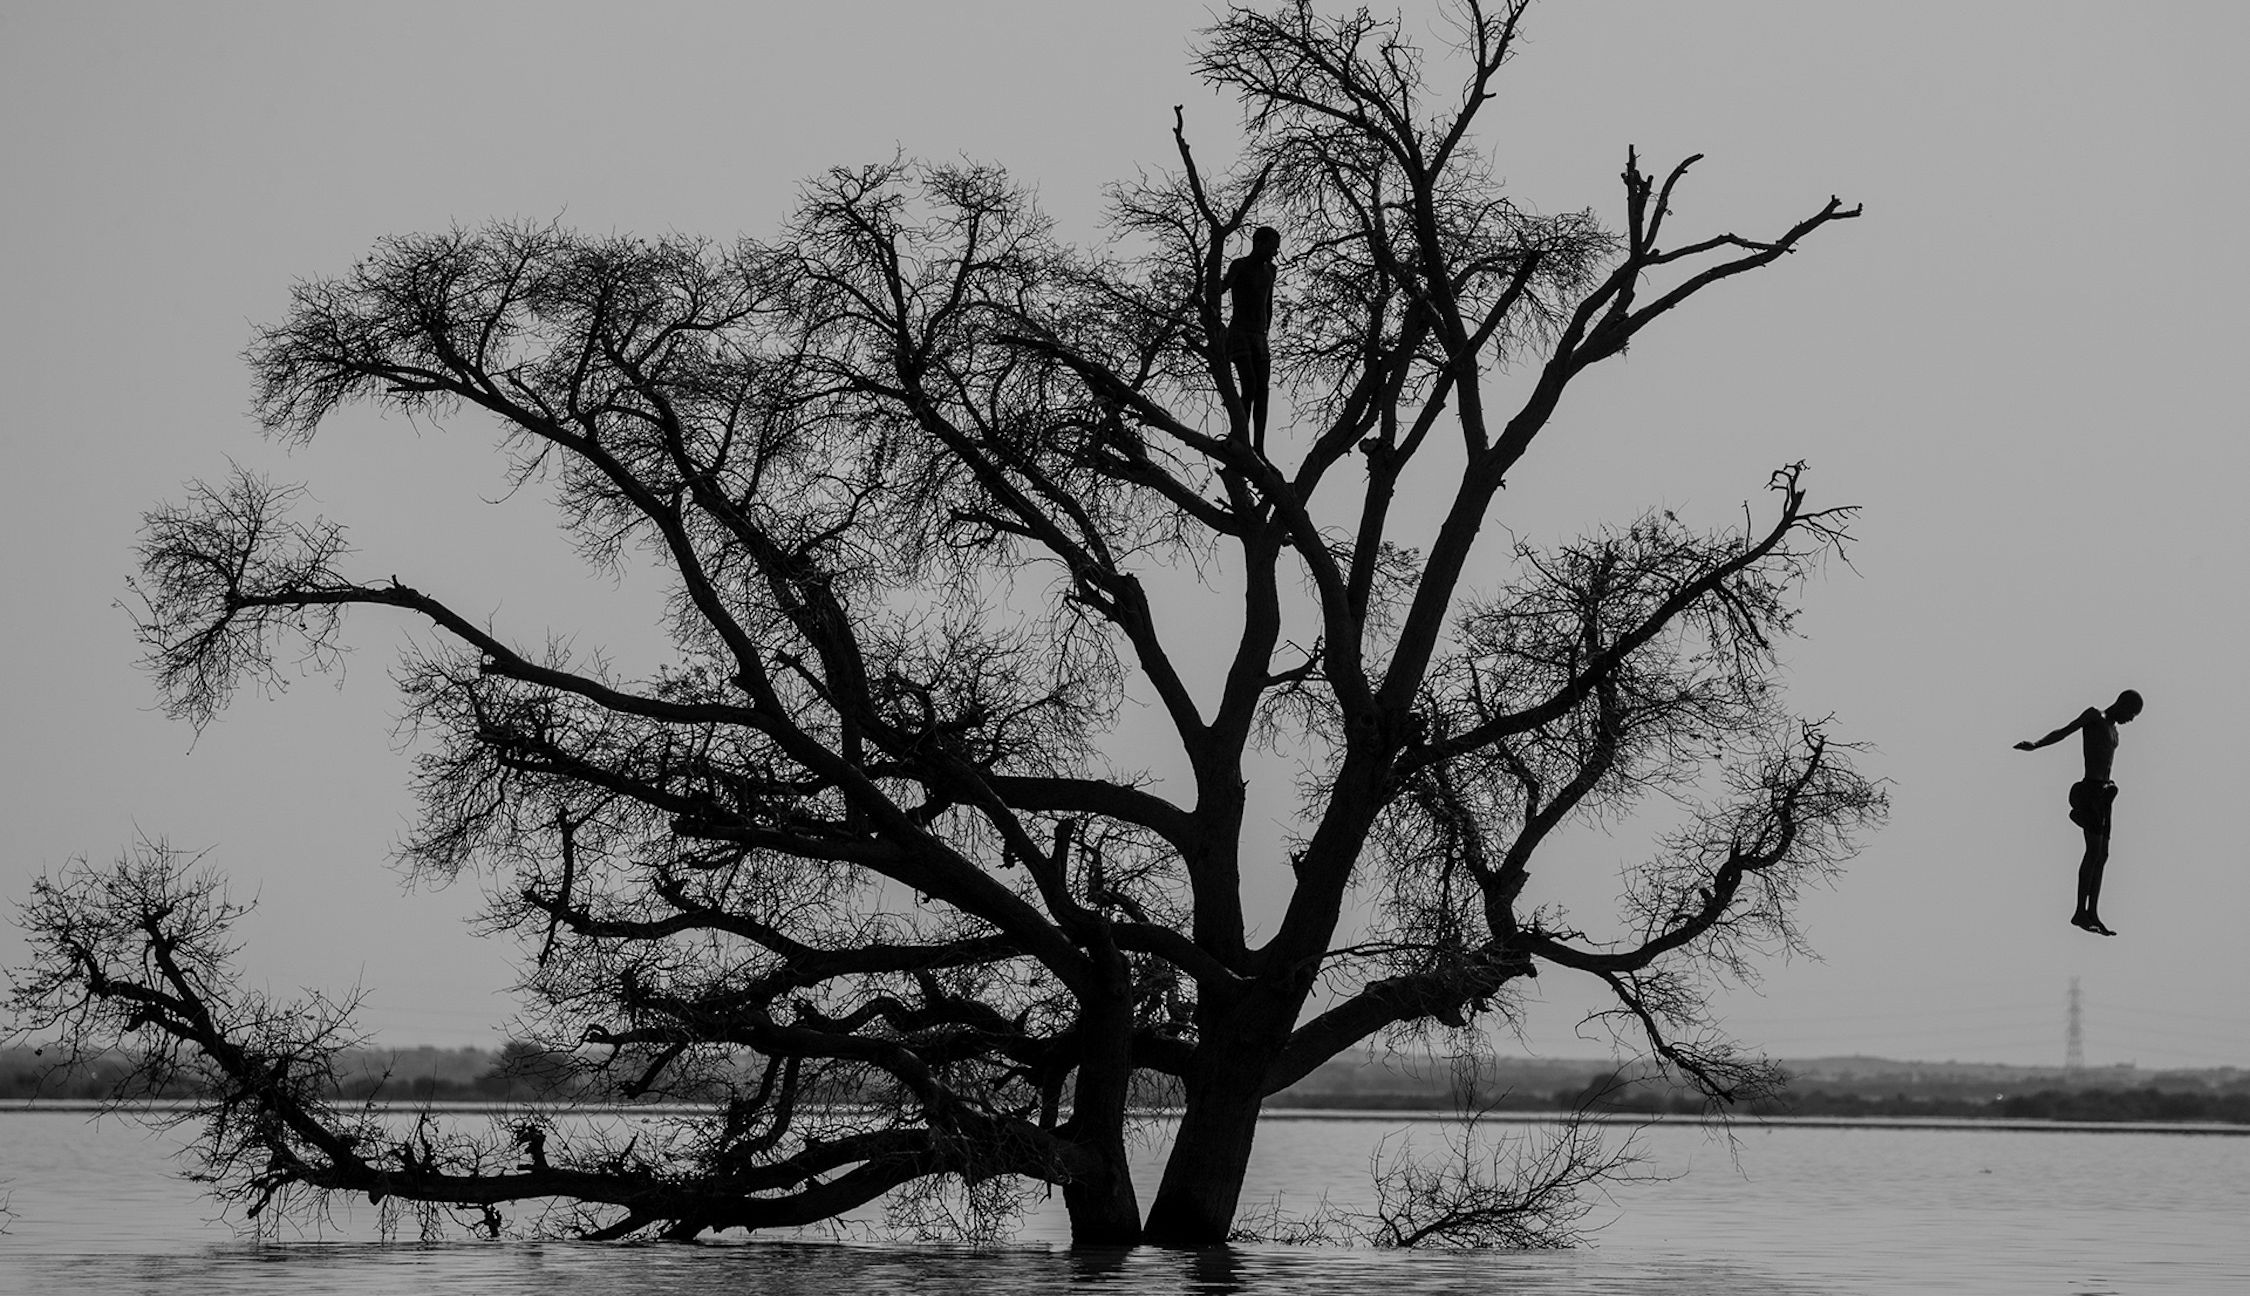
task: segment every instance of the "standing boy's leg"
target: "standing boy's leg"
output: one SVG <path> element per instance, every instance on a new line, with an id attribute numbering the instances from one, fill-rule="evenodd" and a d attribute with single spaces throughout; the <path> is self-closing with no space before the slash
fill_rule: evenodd
<path id="1" fill-rule="evenodd" d="M 1240 362 L 1241 382 L 1251 418 L 1253 446 L 1263 452 L 1270 390 L 1270 353 L 1264 339 L 1259 339 Z"/>
<path id="2" fill-rule="evenodd" d="M 1230 347 L 1229 360 L 1244 407 L 1249 426 L 1246 430 L 1254 446 L 1262 447 L 1265 393 L 1265 376 L 1255 349 L 1246 343 Z"/>

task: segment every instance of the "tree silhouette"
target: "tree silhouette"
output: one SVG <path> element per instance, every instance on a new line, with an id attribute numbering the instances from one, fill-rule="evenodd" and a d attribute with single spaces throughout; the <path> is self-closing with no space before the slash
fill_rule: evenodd
<path id="1" fill-rule="evenodd" d="M 1707 535 L 1659 512 L 1556 549 L 1496 548 L 1484 531 L 1505 482 L 1576 378 L 1700 292 L 1774 262 L 1851 209 L 1834 199 L 1773 237 L 1670 237 L 1671 205 L 1694 157 L 1656 178 L 1627 153 L 1621 233 L 1583 212 L 1540 216 L 1505 193 L 1471 131 L 1517 41 L 1522 3 L 1460 7 L 1461 88 L 1431 106 L 1423 55 L 1392 20 L 1233 9 L 1208 31 L 1195 68 L 1245 103 L 1248 147 L 1223 173 L 1199 167 L 1176 113 L 1177 169 L 1114 188 L 1115 254 L 1063 246 L 1025 194 L 992 167 L 893 162 L 827 171 L 773 242 L 611 239 L 516 225 L 385 239 L 347 275 L 306 283 L 249 352 L 268 434 L 303 441 L 351 402 L 493 428 L 519 476 L 547 484 L 581 557 L 662 569 L 674 664 L 636 680 L 557 640 L 527 648 L 411 582 L 354 576 L 339 526 L 295 518 L 298 491 L 239 472 L 149 516 L 140 556 L 146 658 L 172 711 L 198 726 L 283 662 L 338 653 L 347 608 L 394 608 L 440 632 L 398 671 L 414 733 L 421 818 L 401 850 L 424 876 L 494 878 L 494 923 L 523 942 L 526 1012 L 608 1098 L 724 1093 L 724 1102 L 620 1145 L 545 1127 L 529 1164 L 505 1140 L 409 1139 L 326 1104 L 318 1075 L 341 1015 L 291 1016 L 230 989 L 219 883 L 160 850 L 42 881 L 28 913 L 38 952 L 13 992 L 19 1028 L 129 1045 L 215 1077 L 203 1114 L 221 1188 L 254 1200 L 304 1189 L 476 1208 L 547 1198 L 579 1204 L 592 1236 L 784 1227 L 946 1184 L 988 1207 L 1021 1179 L 1060 1186 L 1079 1243 L 1207 1244 L 1228 1236 L 1264 1098 L 1355 1045 L 1423 1030 L 1470 1040 L 1542 966 L 1605 982 L 1622 1025 L 1716 1101 L 1758 1092 L 1766 1071 L 1707 1027 L 1708 976 L 1797 941 L 1791 905 L 1884 810 L 1844 744 L 1782 706 L 1774 664 L 1800 582 L 1844 541 L 1848 510 L 1807 508 L 1801 464 L 1774 473 L 1765 521 Z M 1536 852 L 1567 825 L 1625 813 L 1653 795 L 1691 805 L 1599 938 L 1524 900 Z M 1283 233 L 1270 355 L 1276 426 L 1260 446 L 1227 353 L 1222 276 L 1256 224 Z M 1177 1141 L 1144 1221 L 1126 1162 L 1128 1114 L 1154 1076 L 1182 1107 Z M 1277 843 L 1245 820 L 1261 751 L 1299 762 L 1297 826 Z M 1153 698 L 1174 750 L 1140 771 L 1105 750 L 1130 693 Z M 1232 612 L 1167 622 L 1163 590 L 1223 569 Z M 1246 877 L 1286 879 L 1286 906 L 1254 941 L 1243 896 Z"/>

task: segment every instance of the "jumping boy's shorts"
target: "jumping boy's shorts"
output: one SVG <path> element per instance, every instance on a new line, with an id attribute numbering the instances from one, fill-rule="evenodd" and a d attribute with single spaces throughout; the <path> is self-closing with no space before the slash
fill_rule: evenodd
<path id="1" fill-rule="evenodd" d="M 2069 820 L 2082 828 L 2091 827 L 2105 829 L 2109 826 L 2112 806 L 2118 792 L 2116 783 L 2105 781 L 2081 780 L 2070 787 L 2068 796 Z"/>

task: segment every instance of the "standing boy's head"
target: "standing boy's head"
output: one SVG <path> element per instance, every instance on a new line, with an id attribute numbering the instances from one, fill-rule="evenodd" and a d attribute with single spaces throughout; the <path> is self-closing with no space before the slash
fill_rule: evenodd
<path id="1" fill-rule="evenodd" d="M 1254 232 L 1252 238 L 1252 248 L 1254 253 L 1262 257 L 1270 258 L 1277 254 L 1281 241 L 1281 236 L 1278 230 L 1270 226 L 1260 226 Z"/>

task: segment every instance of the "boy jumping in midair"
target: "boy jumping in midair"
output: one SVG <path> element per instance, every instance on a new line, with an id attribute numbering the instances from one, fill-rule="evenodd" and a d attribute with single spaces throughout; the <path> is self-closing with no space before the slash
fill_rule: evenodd
<path id="1" fill-rule="evenodd" d="M 2075 731 L 2083 734 L 2084 778 L 2069 789 L 2069 818 L 2084 832 L 2085 850 L 2078 874 L 2076 906 L 2071 924 L 2104 936 L 2117 934 L 2100 921 L 2097 907 L 2103 871 L 2108 857 L 2112 808 L 2118 789 L 2110 777 L 2119 738 L 2118 726 L 2131 721 L 2144 707 L 2139 692 L 2126 688 L 2106 710 L 2086 709 L 2075 720 L 2039 739 L 2015 743 L 2016 750 L 2032 751 L 2059 741 Z"/>

